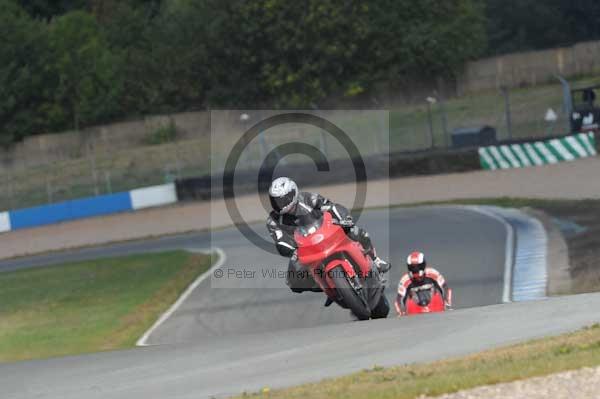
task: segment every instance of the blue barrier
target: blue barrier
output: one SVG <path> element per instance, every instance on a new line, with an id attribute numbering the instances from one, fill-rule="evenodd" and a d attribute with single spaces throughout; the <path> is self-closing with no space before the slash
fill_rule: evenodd
<path id="1" fill-rule="evenodd" d="M 9 212 L 11 230 L 19 229 L 68 221 L 87 217 L 98 216 L 133 210 L 131 198 L 129 191 L 112 194 L 67 201 L 59 203 L 35 207 L 16 210 Z"/>

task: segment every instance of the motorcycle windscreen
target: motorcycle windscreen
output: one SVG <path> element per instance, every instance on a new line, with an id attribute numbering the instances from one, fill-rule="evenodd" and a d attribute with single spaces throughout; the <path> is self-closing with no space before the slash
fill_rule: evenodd
<path id="1" fill-rule="evenodd" d="M 407 302 L 407 314 L 415 314 L 437 312 L 441 312 L 445 310 L 443 299 L 438 290 L 432 289 L 426 290 L 416 291 Z"/>
<path id="2" fill-rule="evenodd" d="M 308 264 L 322 260 L 328 256 L 338 245 L 346 239 L 345 232 L 338 226 L 331 224 L 331 215 L 325 212 L 322 217 L 316 218 L 317 214 L 303 216 L 301 225 L 296 229 L 295 238 L 298 249 L 298 255 L 301 263 Z"/>

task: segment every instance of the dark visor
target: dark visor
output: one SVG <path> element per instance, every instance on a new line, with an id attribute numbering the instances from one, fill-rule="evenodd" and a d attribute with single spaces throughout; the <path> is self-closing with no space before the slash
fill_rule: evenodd
<path id="1" fill-rule="evenodd" d="M 272 208 L 276 211 L 278 212 L 280 211 L 292 203 L 296 195 L 296 190 L 293 190 L 281 197 L 276 197 L 270 196 L 270 200 Z"/>
<path id="2" fill-rule="evenodd" d="M 418 265 L 411 265 L 413 264 L 409 265 L 408 266 L 409 271 L 410 271 L 414 273 L 418 273 L 420 270 L 422 268 Z"/>

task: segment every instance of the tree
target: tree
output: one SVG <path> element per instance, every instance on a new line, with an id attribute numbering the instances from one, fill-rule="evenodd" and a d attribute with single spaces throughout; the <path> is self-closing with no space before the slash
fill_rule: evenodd
<path id="1" fill-rule="evenodd" d="M 281 107 L 311 107 L 340 96 L 353 96 L 372 89 L 378 83 L 401 85 L 408 81 L 431 79 L 437 76 L 455 76 L 465 61 L 478 56 L 486 46 L 486 36 L 482 2 L 495 0 L 385 0 L 375 1 L 345 0 L 341 2 L 270 0 L 98 0 L 22 1 L 24 12 L 14 0 L 0 0 L 0 62 L 0 120 L 5 140 L 10 141 L 35 132 L 65 130 L 143 114 L 181 111 L 205 106 L 228 107 L 268 106 Z M 573 4 L 571 13 L 578 16 L 582 11 Z"/>
<path id="2" fill-rule="evenodd" d="M 489 45 L 487 53 L 492 55 L 518 51 L 534 50 L 569 45 L 582 41 L 600 39 L 600 26 L 597 22 L 600 18 L 600 3 L 595 0 L 580 0 L 576 1 L 568 0 L 486 0 L 487 31 L 489 38 Z"/>
<path id="3" fill-rule="evenodd" d="M 119 110 L 118 99 L 123 83 L 119 74 L 120 60 L 110 52 L 95 20 L 90 14 L 82 11 L 74 11 L 54 19 L 49 28 L 49 48 L 53 57 L 48 61 L 48 69 L 54 77 L 53 97 L 55 102 L 47 109 L 47 114 L 54 123 L 59 123 L 63 120 L 71 119 L 73 129 L 78 130 L 83 125 L 109 120 Z"/>
<path id="4" fill-rule="evenodd" d="M 163 6 L 160 13 L 152 19 L 151 28 L 147 32 L 147 41 L 151 46 L 144 63 L 145 71 L 150 78 L 146 85 L 146 92 L 150 100 L 149 105 L 160 112 L 170 112 L 204 105 L 206 96 L 208 60 L 206 30 L 206 19 L 209 15 L 206 11 L 202 2 L 192 1 L 173 1 Z"/>
<path id="5" fill-rule="evenodd" d="M 206 19 L 210 14 L 203 9 L 203 2 L 174 1 L 164 4 L 157 12 L 158 2 L 142 6 L 131 0 L 126 2 L 114 2 L 109 13 L 106 4 L 102 29 L 112 52 L 122 58 L 125 87 L 121 101 L 124 110 L 130 114 L 140 114 L 152 112 L 171 112 L 205 105 L 208 63 L 206 49 Z"/>
<path id="6" fill-rule="evenodd" d="M 2 40 L 0 44 L 0 144 L 8 144 L 22 138 L 27 134 L 38 133 L 44 130 L 44 122 L 39 113 L 40 108 L 45 100 L 44 96 L 45 76 L 43 61 L 46 47 L 45 32 L 45 26 L 41 23 L 33 20 L 13 2 L 8 0 L 0 0 L 0 36 Z"/>
<path id="7" fill-rule="evenodd" d="M 22 0 L 20 3 L 22 7 L 28 14 L 34 18 L 48 20 L 74 10 L 86 10 L 87 0 Z"/>
<path id="8" fill-rule="evenodd" d="M 152 72 L 150 67 L 153 49 L 155 45 L 152 41 L 152 32 L 155 28 L 154 16 L 145 7 L 135 8 L 128 2 L 114 1 L 110 2 L 104 1 L 98 2 L 103 5 L 93 4 L 96 13 L 101 13 L 96 17 L 102 21 L 100 28 L 108 46 L 111 52 L 121 60 L 121 67 L 120 71 L 122 75 L 123 87 L 120 98 L 121 111 L 123 115 L 137 115 L 155 111 L 151 105 L 158 96 L 155 87 L 159 84 L 158 79 Z"/>
<path id="9" fill-rule="evenodd" d="M 409 0 L 381 0 L 371 10 L 370 32 L 369 42 L 372 47 L 370 68 L 366 68 L 368 75 L 378 80 L 401 83 L 414 78 L 429 78 L 441 75 L 449 77 L 455 76 L 464 63 L 479 56 L 486 47 L 485 21 L 480 3 L 472 0 L 456 0 L 450 1 L 422 0 L 417 2 Z"/>
<path id="10" fill-rule="evenodd" d="M 264 32 L 269 47 L 261 53 L 266 59 L 261 60 L 260 77 L 264 84 L 264 89 L 267 95 L 275 100 L 278 105 L 300 107 L 309 106 L 336 92 L 340 94 L 355 94 L 363 90 L 356 80 L 356 76 L 364 65 L 365 43 L 369 30 L 368 21 L 368 6 L 360 1 L 349 1 L 339 4 L 314 0 L 289 3 L 284 0 L 258 5 L 252 2 L 251 17 L 263 15 L 263 24 L 256 27 L 255 33 L 258 37 L 256 43 L 260 45 L 260 35 Z"/>
<path id="11" fill-rule="evenodd" d="M 219 104 L 247 104 L 251 101 L 281 106 L 305 107 L 316 103 L 331 95 L 355 95 L 369 89 L 377 81 L 406 81 L 419 77 L 430 78 L 439 74 L 453 76 L 464 62 L 481 54 L 485 47 L 485 21 L 482 8 L 478 0 L 455 0 L 442 2 L 435 0 L 382 0 L 374 3 L 351 0 L 342 2 L 263 0 L 248 2 L 241 0 L 206 0 L 205 4 L 212 2 L 208 44 L 211 63 L 211 82 L 210 101 Z"/>

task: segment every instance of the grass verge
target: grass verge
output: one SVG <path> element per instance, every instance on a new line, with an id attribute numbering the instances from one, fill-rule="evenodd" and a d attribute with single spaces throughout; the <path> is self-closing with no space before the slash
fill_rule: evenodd
<path id="1" fill-rule="evenodd" d="M 211 256 L 194 254 L 183 251 L 165 252 L 95 260 L 12 272 L 0 273 L 0 361 L 4 362 L 118 349 L 132 347 L 140 336 L 176 299 L 195 278 L 207 270 L 211 264 Z"/>
<path id="2" fill-rule="evenodd" d="M 424 395 L 438 395 L 489 384 L 493 384 L 538 376 L 600 364 L 600 323 L 577 332 L 555 337 L 536 340 L 504 348 L 496 349 L 464 357 L 430 363 L 389 368 L 376 367 L 343 377 L 281 390 L 270 390 L 266 387 L 261 393 L 245 394 L 239 397 L 298 398 L 308 399 L 327 398 L 358 398 L 362 399 L 377 398 L 403 399 L 414 398 Z"/>

